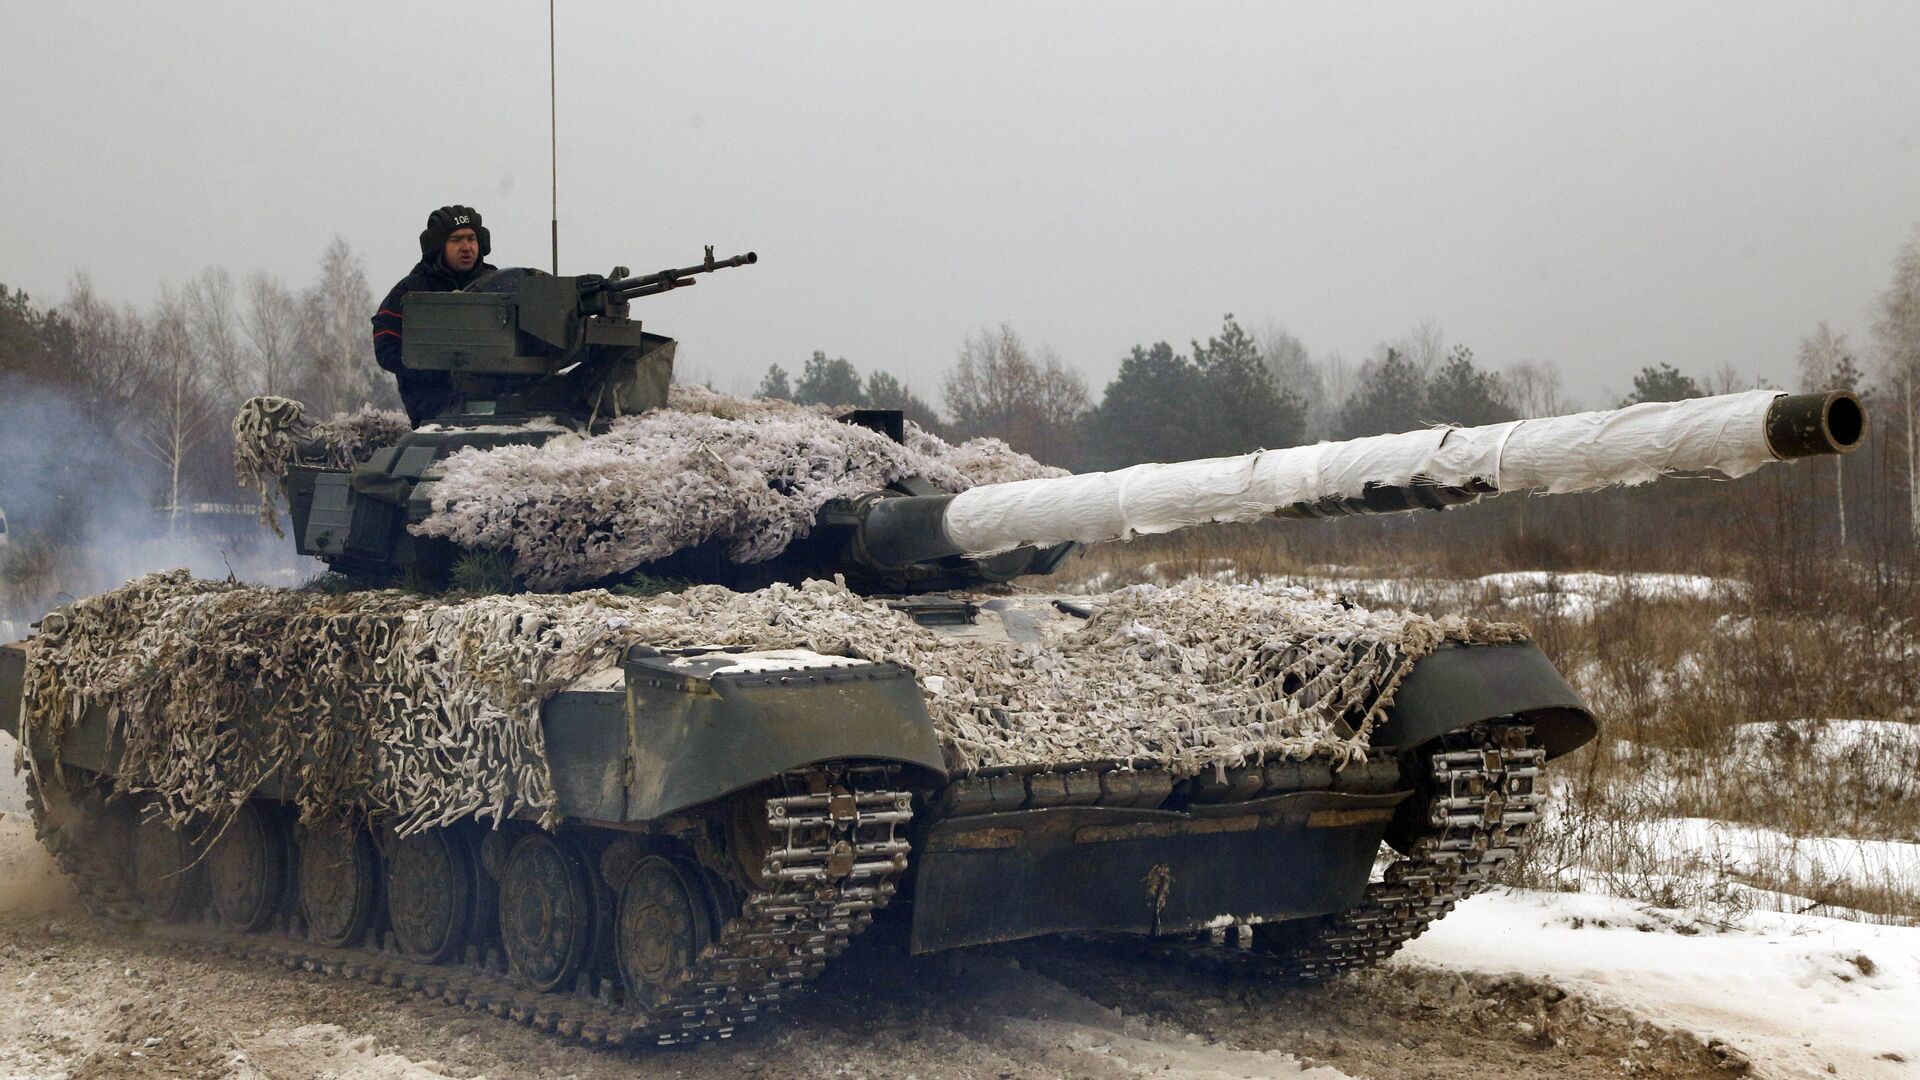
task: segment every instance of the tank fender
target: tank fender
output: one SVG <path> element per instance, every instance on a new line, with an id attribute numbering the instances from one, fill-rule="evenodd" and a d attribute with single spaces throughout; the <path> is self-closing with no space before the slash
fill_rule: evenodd
<path id="1" fill-rule="evenodd" d="M 1533 642 L 1511 644 L 1446 646 L 1418 661 L 1400 687 L 1384 723 L 1373 731 L 1372 745 L 1407 751 L 1445 733 L 1499 716 L 1517 715 L 1531 721 L 1550 759 L 1574 750 L 1596 736 L 1599 726 L 1588 705 Z"/>
<path id="2" fill-rule="evenodd" d="M 21 717 L 24 703 L 23 698 L 26 655 L 24 642 L 0 645 L 0 730 L 16 738 L 20 735 Z"/>
<path id="3" fill-rule="evenodd" d="M 623 821 L 645 821 L 730 794 L 785 771 L 835 759 L 899 762 L 945 778 L 944 759 L 919 686 L 911 671 L 898 666 L 795 649 L 752 651 L 683 650 L 670 653 L 636 648 L 623 661 L 631 759 Z"/>

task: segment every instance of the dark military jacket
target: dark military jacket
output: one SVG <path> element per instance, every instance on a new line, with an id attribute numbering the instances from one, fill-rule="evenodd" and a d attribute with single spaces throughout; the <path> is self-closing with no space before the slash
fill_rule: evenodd
<path id="1" fill-rule="evenodd" d="M 417 292 L 455 292 L 495 267 L 479 261 L 472 270 L 462 275 L 447 268 L 436 255 L 431 259 L 423 259 L 391 290 L 372 319 L 374 349 L 380 367 L 396 375 L 400 394 L 411 422 L 417 426 L 452 404 L 455 398 L 448 373 L 435 371 L 408 371 L 402 365 L 403 300 L 407 294 Z"/>

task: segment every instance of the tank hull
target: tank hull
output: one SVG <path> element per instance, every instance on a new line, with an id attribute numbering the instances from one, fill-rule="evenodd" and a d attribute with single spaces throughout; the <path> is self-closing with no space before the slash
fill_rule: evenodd
<path id="1" fill-rule="evenodd" d="M 542 710 L 546 749 L 565 826 L 598 851 L 628 837 L 678 836 L 774 778 L 812 767 L 852 763 L 890 766 L 913 797 L 914 813 L 900 832 L 912 847 L 912 869 L 900 882 L 916 953 L 1065 932 L 1184 934 L 1232 924 L 1300 920 L 1348 910 L 1360 899 L 1382 841 L 1423 786 L 1419 748 L 1499 717 L 1525 721 L 1549 756 L 1590 739 L 1595 726 L 1583 703 L 1534 645 L 1447 647 L 1418 663 L 1378 733 L 1371 761 L 1336 770 L 1326 761 L 1274 762 L 1189 778 L 1101 763 L 1064 763 L 1056 770 L 996 770 L 950 778 L 913 674 L 895 666 L 806 653 L 632 650 L 619 667 L 553 696 Z M 120 753 L 103 711 L 95 708 L 68 731 L 57 753 L 61 766 L 111 778 Z M 24 649 L 0 647 L 0 728 L 18 734 Z M 258 788 L 256 798 L 273 803 L 290 798 L 276 775 Z M 53 762 L 52 747 L 33 745 L 28 750 L 43 766 Z"/>

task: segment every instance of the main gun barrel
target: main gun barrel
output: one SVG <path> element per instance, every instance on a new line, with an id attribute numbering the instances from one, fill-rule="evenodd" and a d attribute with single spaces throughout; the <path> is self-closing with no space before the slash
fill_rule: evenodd
<path id="1" fill-rule="evenodd" d="M 1443 427 L 1241 455 L 976 487 L 956 495 L 877 498 L 868 503 L 854 546 L 872 564 L 897 568 L 954 555 L 988 555 L 1020 547 L 1101 542 L 1214 522 L 1245 522 L 1271 516 L 1314 518 L 1453 506 L 1502 492 L 1563 493 L 1642 483 L 1667 475 L 1739 476 L 1772 461 L 1853 452 L 1865 438 L 1868 417 L 1858 397 L 1850 392 L 1792 395 L 1752 392 L 1475 427 Z"/>

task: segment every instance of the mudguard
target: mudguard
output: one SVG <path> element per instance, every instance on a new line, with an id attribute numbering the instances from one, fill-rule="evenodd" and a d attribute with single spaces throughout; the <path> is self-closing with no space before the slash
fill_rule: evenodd
<path id="1" fill-rule="evenodd" d="M 945 764 L 918 684 L 910 672 L 897 666 L 794 650 L 764 652 L 684 651 L 667 654 L 639 648 L 623 662 L 624 692 L 605 686 L 598 704 L 576 695 L 596 692 L 569 690 L 549 704 L 546 721 L 547 748 L 564 814 L 606 820 L 645 821 L 730 794 L 785 771 L 826 760 L 889 761 L 919 767 L 944 780 Z M 616 705 L 626 714 L 618 735 L 628 746 L 608 755 L 609 726 L 588 716 Z M 624 781 L 606 771 L 630 760 Z M 624 791 L 624 806 L 613 805 L 618 791 Z"/>
<path id="2" fill-rule="evenodd" d="M 99 773 L 111 774 L 119 767 L 121 745 L 111 738 L 110 725 L 105 708 L 96 703 L 71 720 L 59 744 L 59 759 L 62 764 Z M 24 713 L 24 683 L 26 663 L 26 643 L 21 642 L 0 646 L 0 730 L 26 743 L 22 733 L 28 731 Z M 37 759 L 53 758 L 53 747 L 44 733 L 35 728 L 30 734 L 29 753 Z M 12 769 L 12 761 L 0 758 L 0 768 Z"/>
<path id="3" fill-rule="evenodd" d="M 0 730 L 18 739 L 23 703 L 23 689 L 26 654 L 24 643 L 0 645 Z"/>
<path id="4" fill-rule="evenodd" d="M 1527 642 L 1501 645 L 1445 646 L 1418 662 L 1400 687 L 1386 719 L 1373 733 L 1370 745 L 1408 751 L 1442 734 L 1495 717 L 1517 715 L 1531 722 L 1550 759 L 1576 749 L 1597 735 L 1598 723 L 1582 697 L 1570 686 L 1535 643 Z"/>

